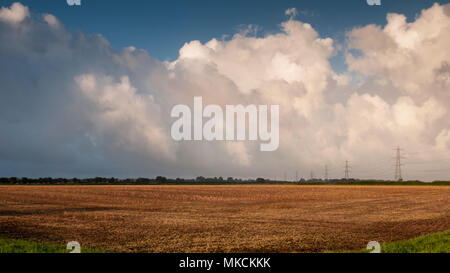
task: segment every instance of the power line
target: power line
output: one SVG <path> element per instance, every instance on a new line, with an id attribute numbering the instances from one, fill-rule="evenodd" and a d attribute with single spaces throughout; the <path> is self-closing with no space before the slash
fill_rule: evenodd
<path id="1" fill-rule="evenodd" d="M 382 172 L 388 171 L 392 172 L 393 171 L 393 167 L 391 166 L 387 166 L 375 165 L 375 167 L 374 167 L 369 170 L 361 170 L 353 171 L 353 173 L 360 174 L 370 174 Z M 356 166 L 351 166 L 354 167 Z M 371 164 L 370 166 L 372 166 Z"/>
<path id="2" fill-rule="evenodd" d="M 450 169 L 435 169 L 433 170 L 410 170 L 413 172 L 450 172 Z"/>
<path id="3" fill-rule="evenodd" d="M 420 161 L 407 162 L 408 165 L 417 165 L 428 164 L 443 163 L 447 163 L 449 162 L 446 162 L 450 160 L 450 158 L 447 158 L 443 159 L 438 159 L 427 161 L 422 161 L 418 162 Z"/>

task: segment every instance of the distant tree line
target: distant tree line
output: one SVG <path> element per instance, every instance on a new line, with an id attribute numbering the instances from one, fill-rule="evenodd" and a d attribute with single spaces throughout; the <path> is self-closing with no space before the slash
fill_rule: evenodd
<path id="1" fill-rule="evenodd" d="M 261 178 L 244 180 L 231 177 L 226 178 L 220 177 L 208 178 L 201 176 L 194 179 L 189 179 L 179 178 L 173 179 L 162 176 L 158 176 L 155 178 L 138 178 L 134 179 L 130 178 L 126 179 L 110 178 L 99 177 L 82 179 L 76 178 L 53 178 L 49 177 L 45 178 L 29 178 L 25 177 L 19 178 L 15 177 L 5 178 L 0 178 L 0 184 L 6 185 L 10 184 L 23 185 L 98 185 L 145 185 L 188 184 L 270 184 L 276 182 Z"/>
<path id="2" fill-rule="evenodd" d="M 339 179 L 321 180 L 323 179 L 310 179 L 308 180 L 302 179 L 292 182 L 264 179 L 265 178 L 249 179 L 239 179 L 231 177 L 226 178 L 220 177 L 209 178 L 201 176 L 194 179 L 189 179 L 179 178 L 173 179 L 162 176 L 158 176 L 155 178 L 142 178 L 130 179 L 107 178 L 101 177 L 81 179 L 77 178 L 33 178 L 22 177 L 22 178 L 13 177 L 7 178 L 0 178 L 0 185 L 247 185 L 265 185 L 263 184 L 272 185 L 276 184 L 287 185 L 297 184 L 306 185 L 337 184 L 338 185 L 394 185 L 450 185 L 449 181 L 436 181 L 432 183 L 426 183 L 419 181 L 407 181 L 401 182 L 377 180 Z"/>

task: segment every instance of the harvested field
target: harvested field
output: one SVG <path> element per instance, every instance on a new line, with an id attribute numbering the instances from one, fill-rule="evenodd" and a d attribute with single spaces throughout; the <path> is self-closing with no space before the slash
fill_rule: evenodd
<path id="1" fill-rule="evenodd" d="M 450 229 L 450 187 L 364 186 L 0 186 L 0 238 L 24 239 L 62 244 L 75 240 L 80 242 L 82 246 L 94 247 L 113 252 L 319 252 L 333 250 L 356 250 L 364 248 L 369 241 L 389 242 L 409 239 L 418 236 Z"/>

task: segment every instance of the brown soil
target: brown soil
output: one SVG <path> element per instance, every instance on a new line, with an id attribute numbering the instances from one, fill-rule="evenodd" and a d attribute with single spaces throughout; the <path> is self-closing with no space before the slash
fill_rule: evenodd
<path id="1" fill-rule="evenodd" d="M 320 252 L 330 250 L 356 250 L 364 248 L 369 241 L 389 242 L 407 239 L 426 234 L 450 229 L 450 187 L 363 186 L 66 186 L 0 186 L 0 238 L 16 238 L 63 244 L 75 240 L 83 246 L 95 247 L 113 252 Z"/>

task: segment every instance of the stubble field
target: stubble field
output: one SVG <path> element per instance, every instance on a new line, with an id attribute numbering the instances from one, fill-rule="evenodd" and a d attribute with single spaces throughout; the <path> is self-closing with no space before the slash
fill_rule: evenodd
<path id="1" fill-rule="evenodd" d="M 79 241 L 83 247 L 94 247 L 110 252 L 305 252 L 318 252 L 338 250 L 358 250 L 364 248 L 369 241 L 389 242 L 413 238 L 418 236 L 450 229 L 450 187 L 426 186 L 413 187 L 405 186 L 166 186 L 0 186 L 0 238 L 26 239 L 41 242 L 50 242 L 64 245 L 70 241 Z"/>

